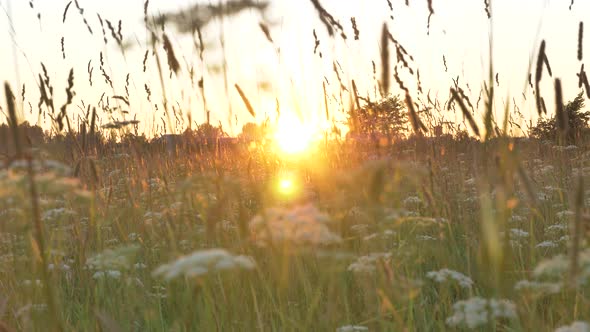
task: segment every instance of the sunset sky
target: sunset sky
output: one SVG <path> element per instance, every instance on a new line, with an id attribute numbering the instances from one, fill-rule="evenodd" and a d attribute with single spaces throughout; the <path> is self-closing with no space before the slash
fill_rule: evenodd
<path id="1" fill-rule="evenodd" d="M 490 22 L 485 14 L 483 1 L 465 0 L 433 0 L 434 13 L 427 36 L 427 1 L 410 0 L 409 8 L 403 0 L 392 0 L 393 13 L 385 0 L 321 0 L 322 5 L 343 25 L 348 38 L 329 37 L 310 1 L 273 0 L 264 16 L 252 9 L 222 21 L 215 20 L 204 29 L 205 65 L 201 63 L 190 37 L 178 34 L 172 25 L 166 26 L 181 66 L 181 73 L 169 80 L 164 51 L 159 47 L 161 60 L 165 70 L 165 84 L 169 102 L 184 108 L 184 118 L 190 108 L 193 120 L 205 122 L 201 92 L 190 84 L 189 69 L 194 64 L 196 80 L 202 74 L 205 78 L 206 96 L 212 123 L 221 122 L 228 132 L 238 134 L 243 123 L 275 117 L 275 97 L 279 100 L 282 114 L 291 114 L 314 126 L 326 126 L 322 83 L 325 76 L 329 83 L 331 120 L 343 121 L 350 97 L 345 91 L 342 97 L 345 107 L 339 106 L 340 88 L 332 66 L 335 59 L 340 64 L 343 83 L 349 88 L 352 78 L 358 84 L 360 95 L 374 97 L 373 60 L 377 66 L 377 80 L 381 77 L 380 56 L 380 34 L 384 21 L 392 34 L 414 58 L 412 66 L 420 71 L 423 90 L 444 104 L 453 78 L 458 77 L 472 101 L 476 101 L 488 71 Z M 0 0 L 0 37 L 4 45 L 0 51 L 0 79 L 9 82 L 21 97 L 17 82 L 27 85 L 24 112 L 30 122 L 37 123 L 37 104 L 39 97 L 36 81 L 42 62 L 46 65 L 54 88 L 57 109 L 65 100 L 65 90 L 69 69 L 74 68 L 76 98 L 69 112 L 77 112 L 82 100 L 95 106 L 103 92 L 108 96 L 124 94 L 125 76 L 130 73 L 130 108 L 123 104 L 123 108 L 130 111 L 127 120 L 136 115 L 148 133 L 165 117 L 159 97 L 161 90 L 154 57 L 150 55 L 145 74 L 142 62 L 146 47 L 146 30 L 143 24 L 143 0 L 103 1 L 78 0 L 94 33 L 89 34 L 75 5 L 71 4 L 64 24 L 61 17 L 69 0 L 31 1 L 11 1 L 12 27 L 8 18 L 9 1 Z M 527 90 L 525 102 L 522 92 L 527 85 L 529 61 L 535 57 L 541 39 L 547 40 L 547 53 L 555 77 L 563 78 L 565 99 L 570 100 L 579 92 L 576 75 L 581 65 L 577 58 L 578 24 L 590 10 L 590 2 L 578 0 L 569 11 L 570 1 L 520 0 L 494 0 L 492 4 L 495 72 L 499 72 L 496 111 L 500 116 L 506 100 L 515 101 L 527 120 L 536 118 L 533 94 Z M 123 39 L 133 47 L 122 53 L 111 37 L 105 47 L 96 12 L 113 22 L 123 21 Z M 149 4 L 149 15 L 176 11 L 196 3 L 188 0 L 152 0 Z M 224 90 L 223 76 L 219 70 L 223 60 L 220 44 L 220 30 L 223 25 L 226 42 L 225 51 L 228 73 L 228 94 Z M 546 74 L 542 86 L 549 111 L 554 112 L 552 80 Z M 234 87 L 236 83 L 241 86 L 257 113 L 256 120 L 248 113 Z M 99 54 L 101 50 L 105 56 L 105 70 L 113 80 L 114 90 L 106 84 L 99 69 Z M 274 45 L 268 42 L 259 27 L 261 21 L 270 27 Z M 322 58 L 314 53 L 313 29 L 317 30 Z M 355 41 L 350 19 L 355 16 L 360 33 L 360 40 Z M 415 81 L 407 77 L 413 98 L 418 98 Z M 147 82 L 152 92 L 152 104 L 147 103 L 144 86 Z M 93 88 L 89 84 L 87 67 L 90 60 L 93 68 Z M 392 77 L 390 93 L 401 93 Z M 590 56 L 589 42 L 584 41 L 585 60 Z M 62 58 L 60 41 L 63 36 L 66 58 Z M 446 116 L 450 119 L 462 119 L 450 112 Z M 123 120 L 122 114 L 114 114 L 112 119 Z M 390 63 L 395 65 L 395 55 L 392 51 Z M 444 54 L 448 69 L 442 64 Z M 12 44 L 17 57 L 15 65 Z M 32 104 L 33 112 L 29 110 L 28 101 Z M 471 93 L 464 87 L 468 83 Z"/>

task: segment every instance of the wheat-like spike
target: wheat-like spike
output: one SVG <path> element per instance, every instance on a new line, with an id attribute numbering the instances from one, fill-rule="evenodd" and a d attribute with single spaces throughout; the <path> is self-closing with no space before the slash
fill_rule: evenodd
<path id="1" fill-rule="evenodd" d="M 473 117 L 469 111 L 467 109 L 461 97 L 455 89 L 451 88 L 450 90 L 451 96 L 451 102 L 449 102 L 449 104 L 453 101 L 457 102 L 461 110 L 463 115 L 467 120 L 471 128 L 475 134 L 479 137 L 480 137 L 480 132 L 478 127 Z"/>
<path id="2" fill-rule="evenodd" d="M 578 46 L 577 57 L 579 61 L 582 61 L 583 59 L 583 35 L 584 25 L 583 21 L 580 21 L 579 25 L 578 38 Z"/>
<path id="3" fill-rule="evenodd" d="M 65 8 L 64 12 L 63 13 L 62 23 L 65 23 L 66 19 L 66 17 L 68 10 L 70 7 L 72 3 L 72 1 L 69 1 Z"/>
<path id="4" fill-rule="evenodd" d="M 252 117 L 256 117 L 256 115 L 252 106 L 247 97 L 238 84 L 237 83 L 234 85 L 240 96 L 246 107 L 248 111 L 251 115 Z"/>
<path id="5" fill-rule="evenodd" d="M 389 91 L 389 77 L 390 73 L 389 62 L 389 44 L 388 46 L 389 38 L 388 40 L 389 34 L 386 23 L 384 23 L 382 28 L 381 43 L 381 53 L 382 73 L 381 86 L 382 84 L 383 95 L 386 96 Z"/>

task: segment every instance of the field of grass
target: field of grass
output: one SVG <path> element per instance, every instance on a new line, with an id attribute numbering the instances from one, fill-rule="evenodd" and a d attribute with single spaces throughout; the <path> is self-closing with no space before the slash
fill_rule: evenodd
<path id="1" fill-rule="evenodd" d="M 578 75 L 581 92 L 574 102 L 564 103 L 560 78 L 551 78 L 556 102 L 554 115 L 543 121 L 531 138 L 516 122 L 525 118 L 516 105 L 502 107 L 504 120 L 497 119 L 494 91 L 500 84 L 490 59 L 489 78 L 484 79 L 477 102 L 457 76 L 446 100 L 434 100 L 422 90 L 418 65 L 384 22 L 381 36 L 373 36 L 380 48 L 379 74 L 373 61 L 374 100 L 359 93 L 355 81 L 343 82 L 336 62 L 332 65 L 340 87 L 337 111 L 328 103 L 338 99 L 324 88 L 325 117 L 333 127 L 313 142 L 294 121 L 281 119 L 277 96 L 277 129 L 265 137 L 228 138 L 221 127 L 210 125 L 203 78 L 192 80 L 187 93 L 202 93 L 203 109 L 208 121 L 191 131 L 191 112 L 183 114 L 180 102 L 167 99 L 166 87 L 180 72 L 179 54 L 164 29 L 165 19 L 148 16 L 148 0 L 144 8 L 147 40 L 142 70 L 149 62 L 152 78 L 140 85 L 140 96 L 129 92 L 130 73 L 123 79 L 110 73 L 102 51 L 94 80 L 104 80 L 105 94 L 94 104 L 75 94 L 83 79 L 69 71 L 63 107 L 58 108 L 47 67 L 42 62 L 39 83 L 38 118 L 50 118 L 47 132 L 16 125 L 27 107 L 34 111 L 24 85 L 13 93 L 10 82 L 4 85 L 7 125 L 0 126 L 0 331 L 463 331 L 590 331 L 590 249 L 588 245 L 590 190 L 590 152 L 587 132 L 590 114 L 581 112 L 590 89 L 583 65 Z M 543 40 L 529 68 L 531 75 L 523 96 L 534 91 L 536 108 L 523 112 L 547 114 L 541 91 L 543 72 L 552 75 Z M 161 115 L 162 125 L 148 137 L 138 131 L 139 121 L 122 109 L 135 107 L 134 99 Z M 331 38 L 346 38 L 344 28 L 317 0 L 310 1 Z M 118 26 L 98 15 L 106 50 L 107 40 L 117 44 L 126 62 L 121 20 Z M 243 1 L 234 6 L 208 7 L 216 20 L 226 11 L 267 8 L 262 4 Z M 79 14 L 88 30 L 92 28 L 77 0 L 66 5 L 63 17 Z M 240 84 L 231 82 L 249 114 L 256 119 L 256 111 Z M 309 144 L 296 153 L 281 151 L 274 140 Z M 193 41 L 202 53 L 188 55 L 204 64 L 201 30 L 193 30 Z M 454 110 L 463 121 L 444 128 L 446 114 Z M 187 128 L 172 144 L 157 136 Z M 347 124 L 337 124 L 330 112 L 346 112 Z M 578 61 L 582 62 L 583 22 L 578 33 Z M 269 29 L 262 21 L 259 28 L 274 47 Z M 434 3 L 427 0 L 429 29 Z M 360 35 L 354 16 L 351 21 L 356 39 Z M 88 62 L 88 82 L 93 85 L 92 67 Z M 491 16 L 490 1 L 482 2 L 486 13 Z M 321 43 L 313 29 L 316 50 Z M 252 130 L 273 126 L 268 118 L 264 125 Z"/>
<path id="2" fill-rule="evenodd" d="M 299 160 L 278 160 L 270 153 L 256 156 L 257 151 L 210 154 L 172 156 L 122 147 L 95 160 L 99 183 L 88 181 L 84 190 L 79 179 L 72 177 L 73 169 L 38 152 L 32 164 L 36 194 L 32 200 L 26 161 L 14 161 L 0 171 L 1 222 L 0 312 L 4 325 L 21 330 L 43 329 L 125 331 L 225 331 L 278 330 L 285 331 L 442 330 L 470 328 L 507 331 L 544 331 L 589 318 L 590 306 L 586 294 L 590 268 L 590 256 L 582 229 L 570 236 L 570 224 L 588 223 L 580 208 L 588 198 L 584 191 L 576 192 L 580 180 L 588 177 L 588 153 L 581 148 L 553 146 L 529 139 L 500 139 L 485 143 L 439 139 L 408 141 L 403 149 L 384 148 L 362 152 L 346 143 L 320 147 Z M 574 257 L 568 244 L 575 240 L 578 246 Z M 38 205 L 40 230 L 32 210 Z"/>

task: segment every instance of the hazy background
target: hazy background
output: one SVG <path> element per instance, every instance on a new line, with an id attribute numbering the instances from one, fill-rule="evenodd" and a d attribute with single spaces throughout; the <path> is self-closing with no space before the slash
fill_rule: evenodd
<path id="1" fill-rule="evenodd" d="M 382 25 L 386 21 L 390 31 L 414 57 L 414 67 L 419 69 L 424 92 L 444 103 L 453 79 L 460 75 L 460 84 L 475 104 L 488 74 L 490 22 L 485 14 L 483 1 L 463 0 L 433 0 L 434 14 L 427 35 L 428 1 L 409 0 L 409 8 L 403 0 L 392 0 L 393 12 L 389 9 L 387 1 L 321 0 L 322 5 L 344 26 L 348 38 L 329 37 L 310 0 L 274 0 L 264 15 L 254 10 L 247 10 L 236 16 L 211 22 L 203 31 L 205 49 L 204 64 L 200 61 L 191 37 L 177 34 L 172 24 L 166 27 L 181 65 L 181 73 L 169 80 L 165 54 L 159 46 L 169 103 L 183 107 L 185 118 L 189 109 L 194 122 L 205 122 L 201 92 L 190 84 L 189 67 L 194 67 L 195 79 L 204 76 L 207 101 L 213 124 L 222 123 L 227 132 L 237 134 L 244 123 L 275 116 L 275 97 L 279 100 L 282 113 L 292 113 L 315 126 L 326 126 L 322 83 L 325 77 L 329 83 L 331 121 L 344 121 L 348 105 L 339 105 L 340 86 L 333 69 L 333 60 L 340 64 L 343 83 L 349 88 L 352 78 L 356 81 L 361 95 L 374 97 L 373 60 L 377 66 L 377 79 L 380 79 L 380 38 Z M 104 1 L 78 0 L 94 33 L 89 33 L 75 5 L 71 4 L 64 24 L 61 18 L 68 1 L 11 1 L 12 27 L 9 17 L 8 0 L 1 0 L 0 37 L 3 42 L 0 51 L 0 79 L 9 82 L 20 98 L 22 84 L 27 85 L 23 110 L 27 120 L 48 127 L 50 119 L 37 118 L 39 94 L 36 81 L 42 62 L 46 65 L 54 88 L 57 109 L 65 100 L 65 90 L 69 69 L 74 68 L 76 98 L 69 112 L 76 112 L 82 101 L 95 105 L 104 92 L 108 96 L 124 94 L 125 76 L 130 73 L 130 106 L 120 105 L 129 112 L 127 120 L 136 115 L 149 134 L 164 116 L 160 95 L 161 91 L 154 57 L 149 55 L 146 74 L 142 65 L 147 37 L 143 21 L 144 0 Z M 569 11 L 570 1 L 518 0 L 493 0 L 492 5 L 494 46 L 493 51 L 494 71 L 499 73 L 499 85 L 496 89 L 496 111 L 499 117 L 506 101 L 515 102 L 527 121 L 536 117 L 533 94 L 526 89 L 530 61 L 534 59 L 541 39 L 547 39 L 547 52 L 554 76 L 563 78 L 565 99 L 570 100 L 579 92 L 576 74 L 581 66 L 576 57 L 578 24 L 590 10 L 590 2 L 578 0 Z M 122 19 L 124 40 L 130 47 L 123 54 L 110 35 L 108 45 L 104 44 L 97 13 L 115 23 Z M 151 0 L 148 9 L 150 15 L 175 11 L 192 6 L 196 1 L 176 0 Z M 250 99 L 257 113 L 256 120 L 247 112 L 234 87 L 235 82 L 239 84 Z M 542 85 L 549 113 L 554 109 L 552 80 L 546 74 Z M 106 84 L 99 69 L 99 54 L 102 50 L 105 57 L 105 69 L 114 82 L 114 90 Z M 222 72 L 223 60 L 220 38 L 223 28 L 228 85 L 226 94 Z M 269 43 L 259 27 L 260 21 L 269 26 L 274 44 Z M 314 53 L 313 28 L 317 33 L 323 58 Z M 360 40 L 355 41 L 350 19 L 355 16 L 360 33 Z M 90 60 L 93 67 L 93 88 L 88 83 L 87 65 Z M 152 93 L 152 104 L 147 103 L 144 83 L 149 83 Z M 407 78 L 413 97 L 417 98 L 414 80 Z M 66 59 L 62 58 L 60 41 L 64 36 Z M 390 92 L 401 93 L 392 78 Z M 585 56 L 590 56 L 589 42 L 585 42 Z M 449 111 L 448 119 L 462 118 Z M 113 119 L 122 120 L 123 114 L 113 114 Z M 345 93 L 342 98 L 347 104 L 351 97 Z M 391 65 L 395 64 L 395 53 L 391 52 Z M 442 64 L 444 54 L 448 69 Z M 13 54 L 13 44 L 16 50 L 16 63 Z M 0 105 L 6 105 L 3 96 Z M 110 120 L 103 116 L 103 123 Z"/>

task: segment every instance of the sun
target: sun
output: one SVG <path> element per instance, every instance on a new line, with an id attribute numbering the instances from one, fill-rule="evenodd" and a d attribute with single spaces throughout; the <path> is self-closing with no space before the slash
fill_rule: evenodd
<path id="1" fill-rule="evenodd" d="M 278 121 L 274 138 L 279 149 L 285 153 L 290 154 L 297 154 L 303 152 L 309 148 L 313 140 L 315 132 L 314 128 L 301 122 L 298 118 L 293 115 L 282 115 Z"/>

